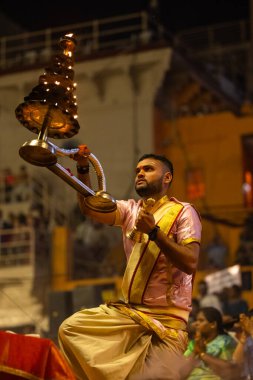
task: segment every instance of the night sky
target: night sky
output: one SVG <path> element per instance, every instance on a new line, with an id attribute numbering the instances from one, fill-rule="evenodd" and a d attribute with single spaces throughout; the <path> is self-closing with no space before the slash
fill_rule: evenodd
<path id="1" fill-rule="evenodd" d="M 65 1 L 51 0 L 36 2 L 33 0 L 20 1 L 0 0 L 0 10 L 10 18 L 28 31 L 40 30 L 49 27 L 57 27 L 86 21 L 120 15 L 148 9 L 150 5 L 150 1 L 146 0 L 111 0 L 73 1 L 66 5 Z M 199 26 L 203 26 L 210 25 L 243 19 L 249 19 L 250 0 L 184 0 L 158 0 L 159 18 L 169 31 L 174 32 Z"/>

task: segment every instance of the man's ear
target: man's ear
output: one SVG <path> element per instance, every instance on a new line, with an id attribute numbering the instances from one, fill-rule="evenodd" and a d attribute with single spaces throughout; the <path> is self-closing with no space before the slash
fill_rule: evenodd
<path id="1" fill-rule="evenodd" d="M 170 183 L 172 180 L 172 176 L 170 172 L 166 172 L 164 178 L 164 183 Z"/>

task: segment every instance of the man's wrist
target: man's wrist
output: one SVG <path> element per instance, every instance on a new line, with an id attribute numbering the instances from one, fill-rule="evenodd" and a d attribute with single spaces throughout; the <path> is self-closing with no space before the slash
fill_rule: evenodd
<path id="1" fill-rule="evenodd" d="M 77 171 L 79 174 L 88 174 L 89 172 L 89 164 L 87 165 L 80 165 L 78 164 L 76 165 Z"/>
<path id="2" fill-rule="evenodd" d="M 157 234 L 160 228 L 157 224 L 148 234 L 149 238 L 149 240 L 154 241 L 157 239 Z"/>

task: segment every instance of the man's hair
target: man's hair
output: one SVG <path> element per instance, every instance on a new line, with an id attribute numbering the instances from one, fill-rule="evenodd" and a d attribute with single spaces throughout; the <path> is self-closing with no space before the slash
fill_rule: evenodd
<path id="1" fill-rule="evenodd" d="M 172 176 L 173 178 L 173 175 L 174 171 L 172 162 L 166 157 L 164 156 L 151 153 L 147 154 L 145 154 L 140 157 L 138 161 L 139 162 L 145 159 L 152 158 L 156 160 L 160 161 L 165 164 Z"/>

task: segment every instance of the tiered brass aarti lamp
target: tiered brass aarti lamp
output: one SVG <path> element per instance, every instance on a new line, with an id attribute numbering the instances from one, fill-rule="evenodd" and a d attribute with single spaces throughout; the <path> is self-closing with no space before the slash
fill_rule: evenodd
<path id="1" fill-rule="evenodd" d="M 70 138 L 77 134 L 80 128 L 77 118 L 77 103 L 75 93 L 76 85 L 73 81 L 74 77 L 73 64 L 73 55 L 76 45 L 76 37 L 72 34 L 66 34 L 60 40 L 59 45 L 63 52 L 54 56 L 50 67 L 46 68 L 44 74 L 40 76 L 38 85 L 34 87 L 29 95 L 24 98 L 24 102 L 19 105 L 15 111 L 16 116 L 22 125 L 34 133 L 38 134 L 38 138 L 25 143 L 19 150 L 20 156 L 26 161 L 34 165 L 46 167 L 60 177 L 77 191 L 84 195 L 91 194 L 86 199 L 87 206 L 97 211 L 106 212 L 113 211 L 116 207 L 116 201 L 107 193 L 104 173 L 101 165 L 97 158 L 91 153 L 88 157 L 96 173 L 98 182 L 98 191 L 92 190 L 57 162 L 58 156 L 67 156 L 71 157 L 78 152 L 78 148 L 69 150 L 60 148 L 47 139 L 49 137 L 55 139 L 65 139 Z"/>

